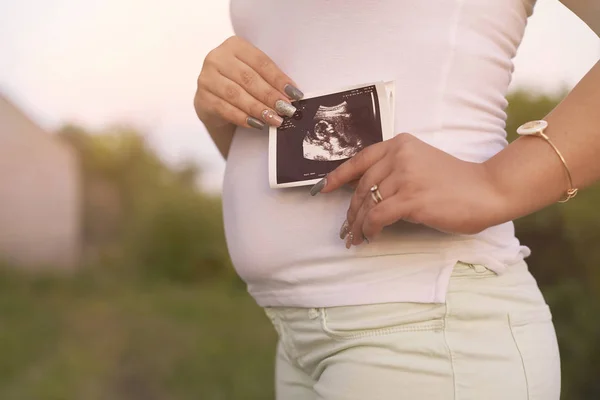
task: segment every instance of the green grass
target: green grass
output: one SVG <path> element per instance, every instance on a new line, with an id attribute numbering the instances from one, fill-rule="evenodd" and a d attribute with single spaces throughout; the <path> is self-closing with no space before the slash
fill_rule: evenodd
<path id="1" fill-rule="evenodd" d="M 171 282 L 165 279 L 144 278 L 106 267 L 102 269 L 91 269 L 69 276 L 33 275 L 0 269 L 0 400 L 273 400 L 273 369 L 276 335 L 266 316 L 246 292 L 238 280 L 226 278 L 202 285 Z M 600 304 L 577 282 L 566 283 L 548 288 L 545 293 L 552 308 L 559 338 L 563 368 L 563 400 L 598 399 L 600 389 L 597 378 L 600 367 L 599 324 Z"/>
<path id="2" fill-rule="evenodd" d="M 198 285 L 180 285 L 164 282 L 145 282 L 107 277 L 103 274 L 84 273 L 71 277 L 39 277 L 3 272 L 0 277 L 0 400 L 73 400 L 234 399 L 273 399 L 273 369 L 275 333 L 261 310 L 239 285 L 221 283 Z"/>

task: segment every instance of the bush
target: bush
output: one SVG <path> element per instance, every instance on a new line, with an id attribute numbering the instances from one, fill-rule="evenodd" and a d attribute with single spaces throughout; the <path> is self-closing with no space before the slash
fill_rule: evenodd
<path id="1" fill-rule="evenodd" d="M 600 368 L 600 316 L 600 299 L 596 294 L 589 291 L 579 282 L 575 280 L 569 280 L 551 287 L 544 291 L 545 297 L 552 310 L 560 348 L 562 369 L 562 399 L 600 399 L 600 382 L 596 378 Z"/>
<path id="2" fill-rule="evenodd" d="M 154 208 L 140 223 L 138 228 L 131 235 L 129 253 L 145 275 L 155 278 L 165 278 L 182 282 L 201 281 L 216 277 L 230 270 L 229 259 L 225 242 L 220 201 L 193 193 L 178 194 L 170 193 L 159 200 Z"/>
<path id="3" fill-rule="evenodd" d="M 77 126 L 66 126 L 58 134 L 79 150 L 84 184 L 84 240 L 88 256 L 87 263 L 118 265 L 122 273 L 131 273 L 154 278 L 164 278 L 181 282 L 198 282 L 224 274 L 231 275 L 230 263 L 225 242 L 220 199 L 204 194 L 198 186 L 199 170 L 194 164 L 187 164 L 176 168 L 165 164 L 145 143 L 141 134 L 132 128 L 124 127 L 111 128 L 100 134 L 92 134 Z"/>

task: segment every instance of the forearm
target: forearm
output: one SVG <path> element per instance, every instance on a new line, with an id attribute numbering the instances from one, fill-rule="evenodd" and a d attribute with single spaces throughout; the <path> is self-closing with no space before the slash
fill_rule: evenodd
<path id="1" fill-rule="evenodd" d="M 211 123 L 208 116 L 204 115 L 201 108 L 198 103 L 197 95 L 194 100 L 194 106 L 197 116 L 204 125 L 212 140 L 225 160 L 227 157 L 236 127 L 233 123 Z"/>
<path id="2" fill-rule="evenodd" d="M 235 130 L 236 126 L 232 124 L 228 124 L 223 126 L 213 127 L 205 125 L 206 128 L 211 138 L 224 159 L 227 159 L 228 154 L 231 144 Z"/>
<path id="3" fill-rule="evenodd" d="M 600 2 L 597 0 L 559 0 L 583 21 L 593 31 L 600 37 Z"/>
<path id="4" fill-rule="evenodd" d="M 502 209 L 494 217 L 496 223 L 508 221 L 534 212 L 554 203 L 564 196 L 569 186 L 568 180 L 564 167 L 556 153 L 546 141 L 537 137 L 521 137 L 485 163 L 497 188 L 501 199 Z M 600 179 L 600 62 L 598 62 L 569 94 L 545 119 L 549 125 L 545 132 L 563 155 L 571 172 L 574 187 L 583 188 L 592 184 Z"/>

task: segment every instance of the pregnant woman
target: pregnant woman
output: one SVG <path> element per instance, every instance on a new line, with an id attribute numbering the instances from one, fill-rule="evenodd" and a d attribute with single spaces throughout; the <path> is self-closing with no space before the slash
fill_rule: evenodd
<path id="1" fill-rule="evenodd" d="M 276 369 L 276 393 L 279 400 L 496 399 L 559 399 L 560 363 L 551 314 L 524 260 L 530 251 L 515 238 L 512 220 L 574 196 L 576 191 L 600 179 L 600 62 L 595 65 L 560 105 L 542 120 L 519 128 L 524 136 L 507 146 L 505 127 L 505 95 L 511 79 L 512 64 L 535 0 L 440 0 L 322 1 L 231 0 L 231 16 L 236 35 L 208 54 L 199 77 L 194 108 L 227 162 L 223 196 L 227 242 L 234 265 L 258 304 L 264 308 L 279 334 Z M 302 97 L 302 91 L 327 91 L 373 81 L 396 82 L 394 138 L 365 148 L 312 188 L 269 189 L 267 125 L 277 126 L 294 113 L 293 101 Z M 593 31 L 600 33 L 600 3 L 596 0 L 563 0 Z"/>

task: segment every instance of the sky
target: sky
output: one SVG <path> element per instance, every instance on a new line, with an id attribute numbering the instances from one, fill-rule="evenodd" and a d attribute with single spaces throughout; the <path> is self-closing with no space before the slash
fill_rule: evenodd
<path id="1" fill-rule="evenodd" d="M 228 14 L 229 0 L 101 0 L 0 0 L 0 90 L 17 104 L 36 122 L 50 131 L 67 122 L 75 122 L 95 130 L 114 123 L 131 123 L 144 131 L 148 141 L 165 161 L 175 164 L 187 160 L 196 161 L 204 171 L 204 185 L 211 190 L 219 190 L 225 164 L 196 117 L 192 104 L 196 81 L 206 54 L 233 33 Z M 528 87 L 550 92 L 573 86 L 600 57 L 600 39 L 574 15 L 556 0 L 539 0 L 516 59 L 512 87 Z"/>

